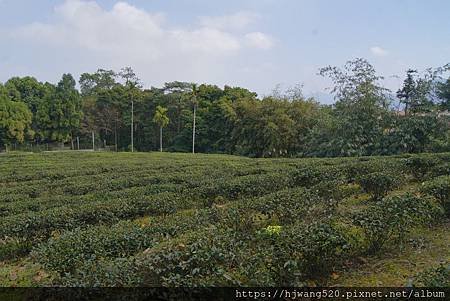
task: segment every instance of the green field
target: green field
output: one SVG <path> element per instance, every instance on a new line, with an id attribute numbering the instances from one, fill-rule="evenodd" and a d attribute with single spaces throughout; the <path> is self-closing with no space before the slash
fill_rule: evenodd
<path id="1" fill-rule="evenodd" d="M 408 156 L 322 159 L 252 159 L 235 156 L 188 154 L 61 152 L 55 153 L 0 155 L 0 286 L 276 286 L 280 285 L 371 286 L 448 286 L 450 275 L 450 153 Z"/>

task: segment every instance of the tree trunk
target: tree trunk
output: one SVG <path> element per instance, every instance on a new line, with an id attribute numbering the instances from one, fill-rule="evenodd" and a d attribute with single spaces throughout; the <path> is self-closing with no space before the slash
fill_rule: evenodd
<path id="1" fill-rule="evenodd" d="M 194 103 L 193 120 L 193 129 L 192 146 L 192 153 L 195 153 L 195 142 L 196 126 L 196 107 Z"/>
<path id="2" fill-rule="evenodd" d="M 131 108 L 132 108 L 131 111 L 131 152 L 134 152 L 134 130 L 133 125 L 134 127 L 134 103 L 132 100 L 131 105 L 132 105 Z"/>
<path id="3" fill-rule="evenodd" d="M 164 151 L 163 150 L 162 137 L 162 133 L 163 129 L 161 125 L 160 130 L 160 152 Z"/>
<path id="4" fill-rule="evenodd" d="M 115 142 L 115 149 L 116 153 L 118 150 L 118 146 L 117 131 L 117 119 L 115 122 L 115 134 L 114 132 L 115 138 L 114 136 Z"/>

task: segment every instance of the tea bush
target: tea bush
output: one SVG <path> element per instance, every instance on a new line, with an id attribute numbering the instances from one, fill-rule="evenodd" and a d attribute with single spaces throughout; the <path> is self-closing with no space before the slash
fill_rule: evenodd
<path id="1" fill-rule="evenodd" d="M 393 242 L 403 238 L 408 231 L 414 226 L 418 224 L 424 224 L 432 222 L 442 213 L 430 199 L 417 196 L 410 194 L 404 194 L 387 198 L 369 207 L 361 212 L 354 214 L 353 219 L 353 223 L 357 226 L 361 227 L 365 234 L 368 246 L 368 252 L 373 253 L 378 251 L 384 246 L 386 242 Z"/>
<path id="2" fill-rule="evenodd" d="M 423 183 L 421 189 L 422 192 L 433 196 L 438 200 L 445 210 L 448 216 L 450 216 L 450 176 L 441 176 L 428 181 Z"/>
<path id="3" fill-rule="evenodd" d="M 436 158 L 428 155 L 417 156 L 417 155 L 410 158 L 406 159 L 406 165 L 414 177 L 418 180 L 422 180 L 426 178 L 426 177 L 435 166 L 438 165 L 439 161 L 440 160 Z"/>
<path id="4" fill-rule="evenodd" d="M 360 177 L 358 180 L 358 182 L 364 191 L 370 194 L 374 200 L 380 200 L 390 191 L 395 188 L 399 186 L 400 182 L 399 177 L 389 173 L 383 172 L 373 172 L 375 173 L 370 173 Z"/>
<path id="5" fill-rule="evenodd" d="M 149 221 L 149 225 L 140 225 L 135 222 L 127 221 L 119 222 L 111 227 L 107 226 L 95 226 L 84 229 L 77 229 L 73 231 L 64 233 L 60 236 L 51 239 L 47 242 L 40 245 L 33 250 L 32 256 L 43 265 L 52 270 L 61 273 L 69 272 L 74 270 L 88 261 L 95 260 L 99 258 L 108 258 L 127 257 L 151 247 L 164 240 L 206 225 L 210 222 L 208 212 L 206 210 L 199 212 L 179 213 L 171 217 L 155 218 Z"/>
<path id="6" fill-rule="evenodd" d="M 428 154 L 409 156 L 312 159 L 251 159 L 228 156 L 171 154 L 43 153 L 27 155 L 0 156 L 0 260 L 18 260 L 25 256 L 34 264 L 38 264 L 54 278 L 54 286 L 273 286 L 323 284 L 331 272 L 353 257 L 376 251 L 402 238 L 414 227 L 439 219 L 443 209 L 437 203 L 448 206 L 448 174 L 449 154 Z M 410 173 L 425 182 L 418 193 L 393 196 L 389 192 L 412 178 Z M 367 204 L 363 190 L 379 201 Z M 420 185 L 414 181 L 409 188 Z"/>
<path id="7" fill-rule="evenodd" d="M 412 281 L 409 285 L 421 287 L 438 287 L 442 288 L 450 286 L 450 263 L 443 263 L 436 267 L 427 269 L 418 274 L 414 277 Z"/>
<path id="8" fill-rule="evenodd" d="M 306 279 L 319 276 L 331 270 L 339 261 L 344 255 L 348 245 L 344 235 L 329 222 L 315 222 L 308 225 L 298 224 L 281 232 L 279 236 L 275 240 L 276 250 L 274 254 L 274 260 L 280 263 L 279 270 L 283 276 L 283 280 L 278 283 L 286 283 L 293 284 L 300 279 Z M 290 277 L 296 276 L 295 279 Z"/>

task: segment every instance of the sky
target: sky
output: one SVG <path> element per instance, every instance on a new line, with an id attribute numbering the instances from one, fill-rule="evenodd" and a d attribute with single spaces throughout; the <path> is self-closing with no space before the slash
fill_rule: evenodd
<path id="1" fill-rule="evenodd" d="M 31 75 L 41 81 L 58 82 L 63 73 L 72 73 L 76 79 L 82 72 L 94 72 L 99 68 L 118 71 L 124 66 L 131 66 L 146 87 L 159 87 L 169 81 L 183 81 L 245 87 L 263 96 L 269 94 L 279 84 L 282 88 L 302 84 L 305 95 L 313 95 L 323 102 L 331 102 L 326 89 L 331 83 L 317 74 L 319 68 L 329 65 L 342 66 L 346 61 L 359 57 L 366 58 L 385 79 L 385 85 L 394 90 L 398 89 L 406 70 L 410 68 L 422 70 L 428 67 L 438 67 L 450 62 L 450 0 L 374 0 L 370 1 L 352 0 L 231 0 L 223 1 L 201 0 L 128 0 L 124 1 L 106 0 L 0 0 L 0 83 L 11 77 Z"/>

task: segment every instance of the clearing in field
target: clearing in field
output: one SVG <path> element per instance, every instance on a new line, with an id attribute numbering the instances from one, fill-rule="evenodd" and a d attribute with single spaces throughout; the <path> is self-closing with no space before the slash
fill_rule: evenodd
<path id="1" fill-rule="evenodd" d="M 330 285 L 353 286 L 401 286 L 405 285 L 448 286 L 450 254 L 449 207 L 450 183 L 450 154 L 328 159 L 256 159 L 219 155 L 123 153 L 66 153 L 0 155 L 0 286 L 225 286 Z"/>

